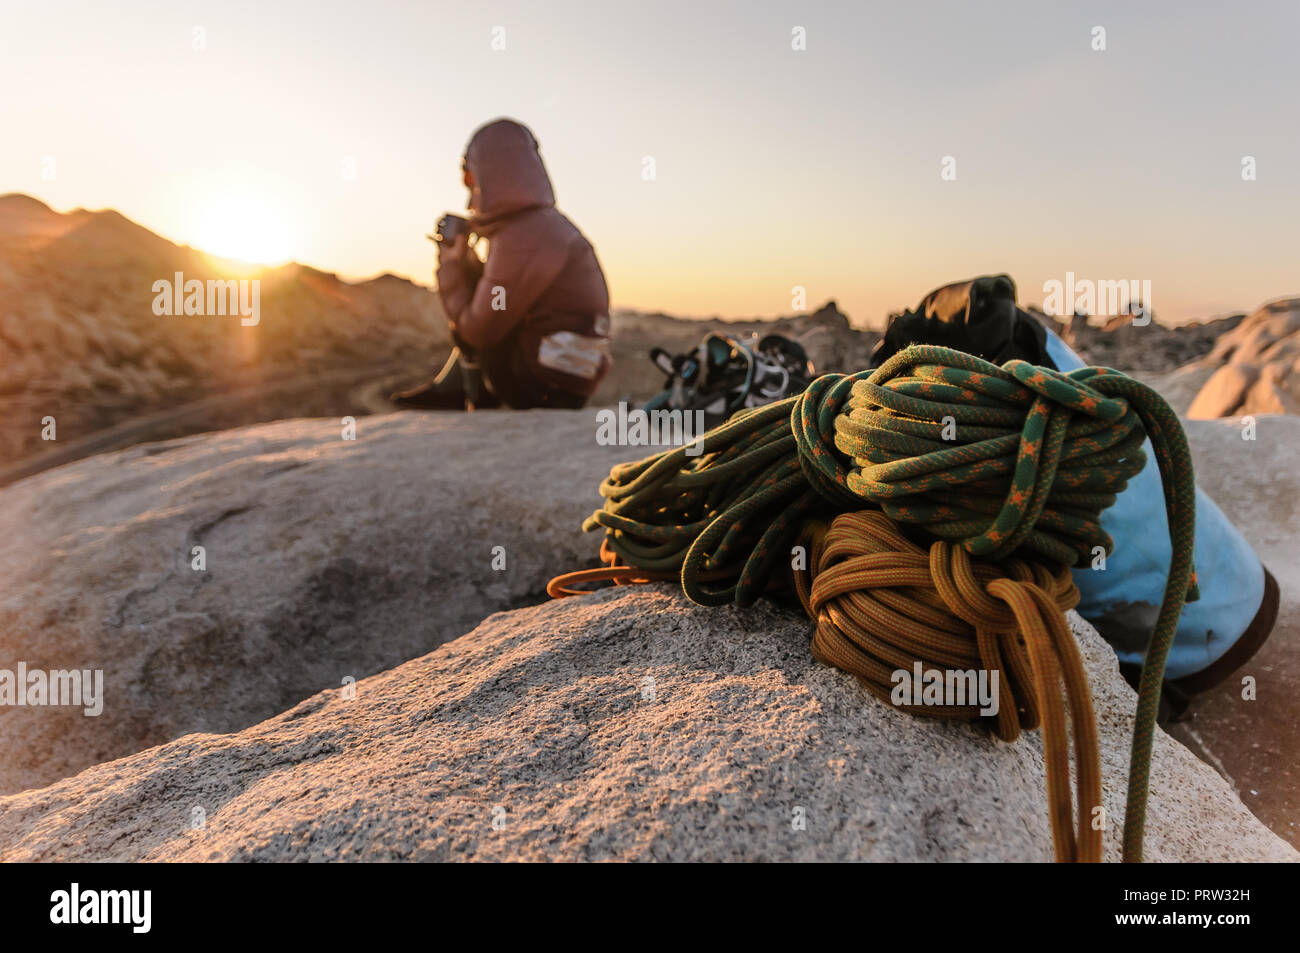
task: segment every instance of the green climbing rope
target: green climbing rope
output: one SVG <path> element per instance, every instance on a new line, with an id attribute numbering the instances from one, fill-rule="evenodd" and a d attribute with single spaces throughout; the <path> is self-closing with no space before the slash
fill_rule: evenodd
<path id="1" fill-rule="evenodd" d="M 700 437 L 702 447 L 684 447 L 615 467 L 600 488 L 606 504 L 584 523 L 584 530 L 605 530 L 607 548 L 624 563 L 645 570 L 679 572 L 686 596 L 701 605 L 752 604 L 789 564 L 791 549 L 806 518 L 876 505 L 894 521 L 956 543 L 974 556 L 1004 557 L 1014 553 L 1059 566 L 1088 565 L 1099 549 L 1109 555 L 1114 542 L 1100 525 L 1100 515 L 1145 465 L 1144 440 L 1151 439 L 1162 481 L 1174 551 L 1164 596 L 1142 670 L 1131 756 L 1124 834 L 1124 860 L 1141 860 L 1151 752 L 1165 664 L 1184 602 L 1198 597 L 1192 560 L 1195 505 L 1192 460 L 1178 417 L 1156 391 L 1115 370 L 1091 367 L 1065 373 L 1015 360 L 1000 367 L 961 351 L 913 344 L 873 371 L 820 377 L 800 396 L 742 413 Z"/>

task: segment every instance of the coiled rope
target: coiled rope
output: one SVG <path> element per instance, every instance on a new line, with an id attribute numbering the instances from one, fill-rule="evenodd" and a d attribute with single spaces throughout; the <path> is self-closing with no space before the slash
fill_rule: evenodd
<path id="1" fill-rule="evenodd" d="M 926 571 L 943 600 L 936 566 L 966 581 L 959 618 L 976 619 L 974 631 L 1004 643 L 1010 612 L 1027 656 L 1003 648 L 1008 659 L 1029 658 L 1029 668 L 1011 669 L 1011 682 L 1026 688 L 1008 707 L 1027 728 L 1043 713 L 1049 768 L 1048 786 L 1058 858 L 1097 859 L 1082 814 L 1100 799 L 1080 789 L 1078 849 L 1060 826 L 1060 758 L 1063 724 L 1047 718 L 1062 671 L 1079 753 L 1082 716 L 1091 724 L 1091 705 L 1071 682 L 1082 670 L 1070 663 L 1060 586 L 1034 574 L 1045 566 L 1051 578 L 1114 549 L 1099 516 L 1147 462 L 1142 443 L 1150 438 L 1161 475 L 1174 554 L 1142 672 L 1130 763 L 1123 852 L 1125 861 L 1140 861 L 1156 717 L 1165 664 L 1184 601 L 1197 598 L 1192 557 L 1195 504 L 1191 456 L 1177 416 L 1156 391 L 1112 369 L 1091 367 L 1065 373 L 1012 360 L 1001 368 L 961 351 L 913 344 L 873 371 L 818 377 L 802 395 L 741 414 L 699 438 L 703 446 L 683 447 L 614 468 L 599 489 L 606 503 L 584 523 L 584 530 L 604 529 L 602 556 L 608 567 L 555 578 L 547 590 L 553 595 L 574 594 L 573 584 L 599 578 L 627 581 L 676 578 L 690 599 L 702 605 L 751 604 L 771 586 L 788 580 L 792 549 L 802 535 L 816 546 L 816 519 L 876 506 L 906 541 L 903 530 L 948 543 Z M 957 567 L 956 551 L 982 560 L 983 595 Z M 833 611 L 813 580 L 804 603 L 822 631 L 820 613 Z M 989 567 L 1014 556 L 1005 579 L 988 578 Z M 897 560 L 906 548 L 885 553 Z M 975 607 L 986 615 L 962 615 Z"/>
<path id="2" fill-rule="evenodd" d="M 1101 774 L 1094 712 L 1082 660 L 1062 613 L 1078 603 L 1079 594 L 1067 567 L 1051 571 L 1041 563 L 1012 559 L 1003 564 L 970 556 L 962 547 L 935 540 L 927 551 L 904 536 L 897 525 L 877 510 L 837 515 L 830 524 L 810 523 L 803 537 L 811 551 L 807 568 L 795 573 L 795 585 L 804 608 L 816 623 L 811 652 L 818 660 L 854 674 L 876 697 L 918 714 L 953 719 L 982 717 L 978 704 L 934 706 L 902 703 L 890 693 L 900 671 L 910 673 L 916 663 L 943 682 L 946 672 L 987 672 L 990 686 L 996 672 L 996 713 L 991 718 L 993 731 L 1002 741 L 1013 742 L 1022 730 L 1043 727 L 1049 817 L 1057 861 L 1100 861 L 1103 834 L 1092 813 L 1101 805 Z M 1071 827 L 1072 806 L 1065 708 L 1058 687 L 1063 681 L 1074 735 L 1077 784 L 1077 827 Z"/>

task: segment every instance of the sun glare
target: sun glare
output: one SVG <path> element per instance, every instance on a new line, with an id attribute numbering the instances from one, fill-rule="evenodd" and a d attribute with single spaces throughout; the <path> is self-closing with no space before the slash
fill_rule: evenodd
<path id="1" fill-rule="evenodd" d="M 211 255 L 264 265 L 282 264 L 293 256 L 291 233 L 283 218 L 265 204 L 242 197 L 225 197 L 207 207 L 200 217 L 194 232 L 192 244 Z"/>

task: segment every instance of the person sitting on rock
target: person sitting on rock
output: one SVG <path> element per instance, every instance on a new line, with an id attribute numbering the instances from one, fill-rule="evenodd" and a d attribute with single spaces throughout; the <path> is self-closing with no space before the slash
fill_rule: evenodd
<path id="1" fill-rule="evenodd" d="M 522 123 L 500 118 L 479 128 L 470 139 L 462 163 L 464 185 L 469 189 L 469 221 L 448 215 L 439 229 L 437 283 L 455 348 L 439 375 L 422 386 L 392 396 L 395 403 L 405 407 L 455 409 L 504 405 L 519 409 L 539 407 L 576 408 L 583 406 L 612 366 L 609 345 L 609 298 L 605 278 L 591 243 L 556 207 L 552 186 L 533 134 Z M 481 261 L 470 241 L 470 233 L 488 240 L 487 261 Z"/>

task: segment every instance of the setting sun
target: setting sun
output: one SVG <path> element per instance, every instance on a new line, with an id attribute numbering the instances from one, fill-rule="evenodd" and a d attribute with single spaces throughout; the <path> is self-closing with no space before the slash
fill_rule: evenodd
<path id="1" fill-rule="evenodd" d="M 200 215 L 193 234 L 192 245 L 213 255 L 245 262 L 269 265 L 281 264 L 293 256 L 293 240 L 285 218 L 267 204 L 245 196 L 223 196 L 212 202 Z"/>

